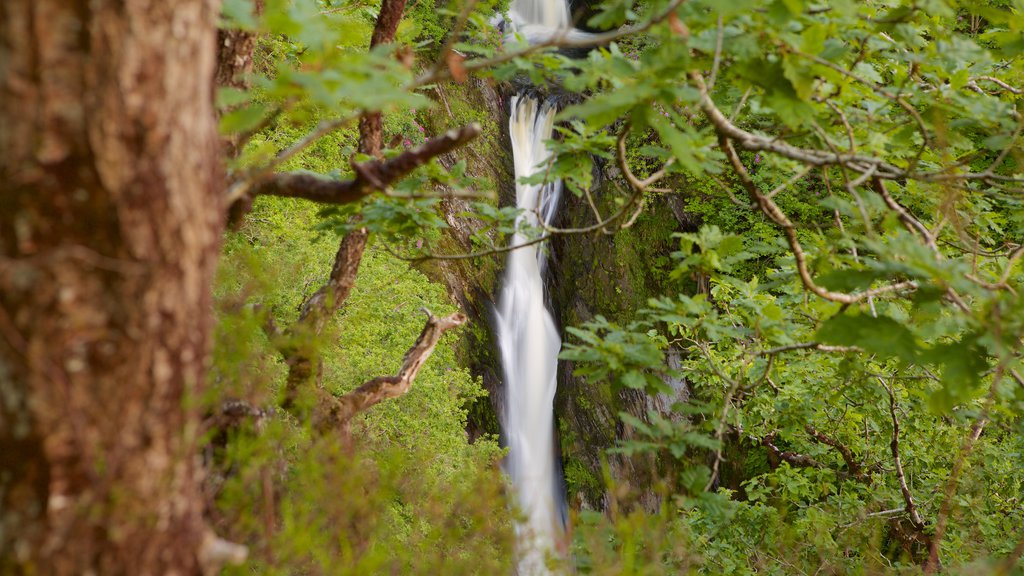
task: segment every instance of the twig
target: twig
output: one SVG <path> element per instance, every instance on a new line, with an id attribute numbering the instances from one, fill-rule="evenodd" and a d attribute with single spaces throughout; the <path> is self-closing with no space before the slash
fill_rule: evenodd
<path id="1" fill-rule="evenodd" d="M 763 194 L 750 177 L 732 145 L 731 141 L 724 132 L 719 132 L 719 144 L 729 160 L 735 173 L 753 201 L 757 203 L 758 207 L 782 229 L 795 259 L 799 276 L 805 287 L 813 293 L 825 299 L 846 304 L 852 304 L 873 296 L 903 290 L 916 289 L 918 283 L 911 281 L 904 281 L 854 294 L 831 291 L 817 285 L 812 278 L 807 266 L 806 257 L 797 236 L 795 227 L 772 199 Z"/>
<path id="2" fill-rule="evenodd" d="M 755 353 L 756 356 L 770 356 L 789 351 L 796 350 L 812 349 L 830 352 L 858 352 L 862 351 L 859 347 L 838 346 L 826 345 L 816 342 L 809 342 L 807 343 L 802 343 L 786 345 L 760 351 Z"/>
<path id="3" fill-rule="evenodd" d="M 711 69 L 708 80 L 708 91 L 713 90 L 720 65 L 723 47 L 724 25 L 722 14 L 717 16 L 717 26 L 715 50 Z"/>
<path id="4" fill-rule="evenodd" d="M 989 183 L 1010 182 L 1018 183 L 1024 181 L 1021 177 L 999 175 L 986 172 L 952 172 L 947 169 L 931 172 L 921 172 L 900 168 L 880 158 L 856 153 L 841 153 L 816 149 L 798 147 L 776 138 L 770 138 L 754 134 L 738 127 L 720 111 L 708 93 L 706 85 L 701 74 L 696 71 L 691 71 L 690 76 L 700 93 L 700 106 L 705 116 L 719 134 L 733 141 L 744 150 L 771 152 L 790 159 L 817 166 L 838 165 L 862 174 L 873 167 L 877 176 L 889 180 L 911 179 L 924 182 L 961 182 L 978 180 Z"/>

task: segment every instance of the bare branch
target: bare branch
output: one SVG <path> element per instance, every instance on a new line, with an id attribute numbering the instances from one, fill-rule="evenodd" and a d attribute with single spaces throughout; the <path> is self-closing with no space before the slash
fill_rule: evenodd
<path id="1" fill-rule="evenodd" d="M 781 346 L 757 352 L 755 356 L 770 356 L 789 351 L 795 350 L 812 349 L 829 352 L 858 352 L 862 351 L 860 348 L 854 347 L 825 345 L 817 342 L 808 342 Z"/>
<path id="2" fill-rule="evenodd" d="M 825 466 L 810 456 L 794 452 L 781 450 L 773 443 L 777 433 L 773 432 L 763 438 L 760 443 L 767 448 L 773 456 L 795 467 L 825 468 Z"/>
<path id="3" fill-rule="evenodd" d="M 810 425 L 806 425 L 805 430 L 812 438 L 818 442 L 834 448 L 840 454 L 847 466 L 848 473 L 849 477 L 864 483 L 871 483 L 871 476 L 865 471 L 863 466 L 855 457 L 851 449 L 843 443 L 836 439 L 818 430 Z"/>
<path id="4" fill-rule="evenodd" d="M 473 123 L 459 129 L 453 129 L 440 136 L 433 138 L 388 160 L 379 160 L 358 164 L 351 164 L 357 176 L 351 180 L 339 181 L 309 173 L 284 173 L 271 175 L 253 185 L 250 194 L 301 198 L 324 204 L 344 204 L 358 201 L 374 191 L 386 189 L 389 185 L 429 162 L 433 158 L 464 146 L 482 133 L 481 125 Z"/>
<path id="5" fill-rule="evenodd" d="M 879 381 L 887 391 L 889 399 L 889 408 L 892 425 L 892 435 L 890 443 L 890 449 L 893 457 L 897 478 L 906 506 L 906 510 L 915 529 L 921 532 L 925 525 L 918 511 L 906 480 L 899 449 L 899 435 L 900 429 L 897 414 L 897 403 L 894 391 L 880 376 Z"/>
<path id="6" fill-rule="evenodd" d="M 920 235 L 930 249 L 934 252 L 939 253 L 934 237 L 924 225 L 890 195 L 884 182 L 879 178 L 873 178 L 873 186 L 876 191 L 882 198 L 888 208 L 896 212 L 901 221 L 908 230 L 915 231 Z"/>
<path id="7" fill-rule="evenodd" d="M 766 195 L 770 198 L 772 198 L 776 195 L 797 182 L 803 178 L 815 168 L 814 166 L 806 166 L 804 169 L 793 176 L 788 180 L 775 188 Z"/>
<path id="8" fill-rule="evenodd" d="M 326 284 L 304 302 L 301 308 L 299 319 L 287 331 L 288 337 L 281 351 L 289 368 L 282 407 L 286 409 L 293 409 L 301 386 L 311 379 L 314 372 L 313 353 L 307 346 L 295 344 L 296 339 L 304 340 L 319 335 L 328 321 L 347 299 L 354 285 L 368 237 L 364 228 L 350 233 L 341 240 L 330 275 Z"/>
<path id="9" fill-rule="evenodd" d="M 981 76 L 972 77 L 968 83 L 969 87 L 981 90 L 976 83 L 979 81 L 986 81 L 997 85 L 1003 90 L 1008 91 L 1016 95 L 1024 94 L 1024 89 L 1017 88 L 995 77 L 983 75 Z"/>
<path id="10" fill-rule="evenodd" d="M 715 84 L 721 61 L 724 35 L 724 24 L 723 17 L 720 13 L 717 19 L 716 42 L 712 65 L 708 80 L 708 91 L 713 90 Z"/>
<path id="11" fill-rule="evenodd" d="M 439 340 L 444 333 L 465 323 L 467 318 L 463 313 L 458 312 L 439 319 L 426 310 L 428 319 L 418 339 L 405 355 L 402 366 L 396 375 L 377 377 L 332 402 L 327 419 L 322 425 L 328 425 L 345 428 L 354 416 L 384 400 L 404 395 L 410 390 L 413 382 L 422 367 L 434 350 Z"/>
<path id="12" fill-rule="evenodd" d="M 880 158 L 861 154 L 798 147 L 781 140 L 755 134 L 739 128 L 721 112 L 710 97 L 702 75 L 696 71 L 691 71 L 690 76 L 700 93 L 702 111 L 717 132 L 731 140 L 744 150 L 771 152 L 790 159 L 816 166 L 838 165 L 862 174 L 873 168 L 876 177 L 889 180 L 910 179 L 926 182 L 957 182 L 978 180 L 993 184 L 1001 182 L 1024 182 L 1024 178 L 999 175 L 987 170 L 983 172 L 955 172 L 956 167 L 930 172 L 920 172 L 900 168 Z"/>

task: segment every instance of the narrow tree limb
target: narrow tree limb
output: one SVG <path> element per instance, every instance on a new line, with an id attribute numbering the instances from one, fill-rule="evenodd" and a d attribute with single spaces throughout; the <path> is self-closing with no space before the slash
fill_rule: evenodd
<path id="1" fill-rule="evenodd" d="M 810 349 L 818 350 L 828 352 L 859 352 L 863 351 L 861 348 L 849 346 L 841 346 L 827 345 L 817 342 L 807 342 L 780 346 L 773 348 L 757 352 L 755 356 L 771 356 L 788 351 Z"/>
<path id="2" fill-rule="evenodd" d="M 915 529 L 920 533 L 926 527 L 920 515 L 906 480 L 899 449 L 899 435 L 900 429 L 897 414 L 897 405 L 894 390 L 880 378 L 877 379 L 885 387 L 889 398 L 889 408 L 892 425 L 892 434 L 890 444 L 890 449 L 892 454 L 898 482 L 906 505 L 906 510 Z"/>
<path id="3" fill-rule="evenodd" d="M 870 483 L 871 479 L 869 474 L 865 472 L 863 465 L 857 460 L 850 448 L 838 440 L 818 430 L 810 425 L 806 425 L 805 430 L 815 441 L 824 444 L 833 448 L 840 454 L 847 466 L 849 477 L 861 482 Z"/>
<path id="4" fill-rule="evenodd" d="M 354 416 L 384 400 L 401 396 L 407 393 L 423 365 L 433 352 L 439 340 L 444 333 L 465 323 L 468 318 L 461 312 L 438 318 L 425 309 L 428 319 L 418 339 L 405 355 L 400 369 L 396 375 L 379 377 L 369 380 L 356 389 L 336 399 L 331 406 L 326 424 L 345 429 Z"/>
<path id="5" fill-rule="evenodd" d="M 825 466 L 810 456 L 794 452 L 781 450 L 773 443 L 777 433 L 773 432 L 761 439 L 761 444 L 766 447 L 773 456 L 789 464 L 794 467 L 825 468 Z"/>
<path id="6" fill-rule="evenodd" d="M 313 176 L 301 175 L 275 175 L 260 186 L 271 186 L 255 193 L 276 193 L 283 196 L 304 197 L 321 202 L 345 203 L 357 200 L 376 189 L 381 189 L 437 156 L 464 144 L 481 133 L 480 125 L 473 123 L 459 130 L 453 130 L 389 160 L 378 160 L 352 166 L 358 176 L 352 181 L 339 183 Z M 289 329 L 289 335 L 315 336 L 321 333 L 326 323 L 347 299 L 353 287 L 368 239 L 367 229 L 360 229 L 346 235 L 340 243 L 328 282 L 303 303 L 297 324 Z M 306 346 L 293 346 L 281 349 L 289 368 L 282 407 L 293 410 L 301 386 L 309 381 L 321 368 L 314 365 L 315 353 Z M 393 42 L 404 11 L 406 0 L 383 0 L 371 39 L 370 48 Z M 380 156 L 382 141 L 382 120 L 379 112 L 365 114 L 360 123 L 359 151 L 372 157 Z"/>
<path id="7" fill-rule="evenodd" d="M 359 164 L 353 163 L 352 167 L 356 174 L 354 179 L 339 181 L 310 173 L 280 173 L 271 175 L 253 185 L 250 194 L 255 195 L 270 195 L 305 199 L 324 204 L 344 204 L 358 201 L 374 191 L 381 190 L 437 157 L 464 146 L 482 133 L 481 126 L 475 122 L 458 129 L 454 129 L 414 147 L 391 159 L 377 160 Z"/>
<path id="8" fill-rule="evenodd" d="M 888 180 L 911 179 L 924 182 L 959 182 L 977 180 L 991 183 L 1004 182 L 1018 183 L 1024 181 L 1021 177 L 994 174 L 991 170 L 980 172 L 955 172 L 948 169 L 931 172 L 918 172 L 897 167 L 881 158 L 852 152 L 848 153 L 798 147 L 777 138 L 758 135 L 736 126 L 716 105 L 709 95 L 706 84 L 700 72 L 691 70 L 690 77 L 700 93 L 700 107 L 705 116 L 719 134 L 733 141 L 744 150 L 769 152 L 813 166 L 841 166 L 861 174 L 872 171 L 875 176 Z"/>
<path id="9" fill-rule="evenodd" d="M 393 42 L 405 8 L 407 0 L 383 0 L 375 24 L 370 43 L 371 49 L 381 45 Z M 383 136 L 382 114 L 378 111 L 365 113 L 360 119 L 359 126 L 360 139 L 359 151 L 370 156 L 379 156 L 381 151 Z"/>
<path id="10" fill-rule="evenodd" d="M 782 229 L 795 259 L 799 276 L 804 286 L 814 294 L 831 301 L 850 304 L 862 301 L 870 297 L 886 293 L 917 288 L 917 283 L 912 281 L 904 281 L 852 294 L 832 291 L 816 284 L 808 269 L 806 256 L 798 239 L 795 226 L 772 199 L 763 193 L 752 179 L 739 157 L 727 133 L 719 131 L 719 143 L 735 173 L 751 199 L 760 209 L 765 214 Z"/>
<path id="11" fill-rule="evenodd" d="M 294 344 L 296 340 L 302 340 L 317 336 L 321 333 L 325 325 L 347 299 L 354 285 L 368 237 L 368 233 L 364 228 L 350 233 L 341 240 L 327 283 L 305 301 L 301 307 L 299 319 L 288 329 L 286 343 L 281 351 L 289 368 L 282 407 L 288 410 L 293 409 L 301 386 L 310 380 L 315 371 L 313 351 L 306 346 Z"/>
<path id="12" fill-rule="evenodd" d="M 889 192 L 883 180 L 879 178 L 873 178 L 873 186 L 876 192 L 881 196 L 887 207 L 895 212 L 903 224 L 909 231 L 918 233 L 930 249 L 937 254 L 939 254 L 939 250 L 935 242 L 935 238 L 925 226 L 904 207 L 895 200 Z"/>

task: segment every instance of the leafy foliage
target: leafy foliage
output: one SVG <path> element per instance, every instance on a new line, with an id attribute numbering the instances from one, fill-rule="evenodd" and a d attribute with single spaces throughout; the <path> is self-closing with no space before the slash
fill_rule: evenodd
<path id="1" fill-rule="evenodd" d="M 532 180 L 559 178 L 595 211 L 594 230 L 628 226 L 660 195 L 676 195 L 702 227 L 680 235 L 663 286 L 630 321 L 614 322 L 599 314 L 572 328 L 561 357 L 580 375 L 619 394 L 674 395 L 666 381 L 685 377 L 690 395 L 669 411 L 619 415 L 626 436 L 616 453 L 655 459 L 664 476 L 657 507 L 635 507 L 607 474 L 607 516 L 580 510 L 572 543 L 576 570 L 585 573 L 866 573 L 936 569 L 929 547 L 945 565 L 988 574 L 1019 544 L 1024 482 L 1024 383 L 1020 361 L 1024 318 L 1021 97 L 1024 7 L 1020 2 L 950 0 L 810 3 L 800 0 L 601 1 L 586 23 L 597 29 L 634 28 L 582 57 L 509 39 L 503 44 L 488 21 L 498 3 L 462 7 L 415 2 L 399 36 L 402 45 L 365 51 L 377 7 L 358 3 L 269 0 L 260 19 L 240 0 L 224 5 L 228 22 L 263 32 L 254 90 L 222 92 L 223 130 L 248 139 L 232 173 L 241 181 L 269 170 L 302 168 L 335 178 L 350 178 L 358 116 L 386 110 L 386 135 L 398 137 L 385 156 L 422 142 L 431 87 L 469 72 L 492 79 L 558 86 L 565 101 L 549 169 Z M 222 510 L 263 509 L 259 473 L 286 478 L 277 533 L 254 569 L 383 571 L 509 571 L 508 520 L 495 492 L 493 440 L 465 444 L 463 402 L 481 391 L 447 350 L 424 375 L 405 405 L 388 404 L 358 425 L 364 448 L 352 454 L 313 441 L 302 427 L 280 418 L 257 436 L 232 441 L 225 461 L 237 468 L 223 486 Z M 259 205 L 248 226 L 228 241 L 217 374 L 223 390 L 254 400 L 273 390 L 281 375 L 257 329 L 267 316 L 286 318 L 329 263 L 294 228 L 340 234 L 362 226 L 409 257 L 424 257 L 449 226 L 433 190 L 480 192 L 484 188 L 464 168 L 431 163 L 385 193 L 319 214 L 274 201 Z M 372 252 L 362 286 L 322 349 L 328 387 L 387 372 L 416 331 L 412 302 L 445 309 L 444 297 L 421 278 L 381 252 Z M 483 196 L 458 218 L 471 221 L 473 248 L 485 253 L 504 247 L 519 214 Z M 614 159 L 619 167 L 612 181 L 627 193 L 591 199 L 598 170 Z M 465 13 L 456 66 L 434 51 Z M 231 524 L 253 541 L 265 530 L 254 515 L 240 514 Z M 287 470 L 264 472 L 280 453 L 287 454 Z M 262 310 L 231 305 L 259 294 Z M 275 271 L 275 283 L 260 279 L 259 269 Z M 585 476 L 578 462 L 567 462 L 568 473 Z M 531 230 L 531 237 L 574 232 Z"/>

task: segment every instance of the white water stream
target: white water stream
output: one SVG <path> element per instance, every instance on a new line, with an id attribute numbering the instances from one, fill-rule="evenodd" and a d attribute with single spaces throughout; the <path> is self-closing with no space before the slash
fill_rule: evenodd
<path id="1" fill-rule="evenodd" d="M 526 519 L 517 527 L 519 539 L 518 576 L 548 575 L 544 558 L 564 535 L 562 484 L 555 451 L 553 404 L 556 388 L 557 358 L 561 345 L 558 329 L 545 304 L 543 277 L 547 259 L 542 244 L 535 244 L 512 251 L 509 255 L 496 315 L 496 334 L 505 375 L 506 407 L 504 422 L 509 451 L 506 467 L 516 494 L 516 501 Z M 561 191 L 560 181 L 542 185 L 520 183 L 518 179 L 543 171 L 551 154 L 544 142 L 551 139 L 556 109 L 551 103 L 521 94 L 511 98 L 509 126 L 514 161 L 517 207 L 523 209 L 519 221 L 536 227 L 541 222 L 550 223 Z M 549 34 L 569 28 L 569 9 L 566 0 L 513 0 L 508 11 L 511 27 L 525 36 Z M 514 246 L 530 239 L 517 232 L 511 241 Z"/>
<path id="2" fill-rule="evenodd" d="M 497 338 L 505 374 L 506 398 L 505 428 L 509 451 L 506 467 L 515 490 L 517 503 L 527 519 L 518 527 L 520 551 L 519 576 L 545 575 L 544 558 L 562 532 L 560 479 L 557 472 L 553 430 L 553 401 L 556 389 L 557 358 L 561 344 L 558 330 L 545 305 L 543 275 L 547 258 L 539 243 L 512 251 L 509 255 L 496 318 Z M 511 99 L 510 129 L 516 178 L 517 206 L 525 210 L 519 217 L 535 227 L 540 217 L 549 222 L 557 202 L 561 186 L 559 182 L 545 185 L 521 184 L 518 179 L 542 169 L 550 153 L 543 142 L 551 137 L 556 110 L 549 104 L 542 104 L 533 98 L 516 96 Z M 517 232 L 512 239 L 513 244 L 521 244 L 529 239 Z"/>

